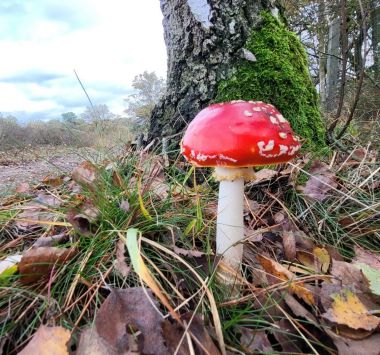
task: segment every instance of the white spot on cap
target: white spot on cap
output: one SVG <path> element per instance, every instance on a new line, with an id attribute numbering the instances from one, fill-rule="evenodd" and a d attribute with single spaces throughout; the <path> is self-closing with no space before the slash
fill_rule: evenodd
<path id="1" fill-rule="evenodd" d="M 290 146 L 290 152 L 289 150 L 288 155 L 293 155 L 300 149 L 300 145 L 292 146 L 294 145 Z"/>
<path id="2" fill-rule="evenodd" d="M 242 100 L 233 100 L 230 102 L 234 104 L 237 103 L 243 103 L 246 101 Z"/>
<path id="3" fill-rule="evenodd" d="M 237 160 L 230 157 L 226 156 L 222 154 L 219 154 L 219 159 L 223 160 L 227 160 L 235 163 L 237 162 Z"/>
<path id="4" fill-rule="evenodd" d="M 195 151 L 193 150 L 191 150 L 190 157 L 195 158 L 196 154 L 195 156 Z"/>
<path id="5" fill-rule="evenodd" d="M 269 140 L 269 141 L 268 143 L 264 149 L 265 151 L 269 151 L 273 150 L 274 146 L 274 140 Z"/>
<path id="6" fill-rule="evenodd" d="M 273 123 L 271 124 L 275 124 L 278 125 L 279 123 L 276 118 L 277 117 L 275 117 L 271 115 L 269 117 L 271 122 Z"/>
<path id="7" fill-rule="evenodd" d="M 279 134 L 280 138 L 285 139 L 287 138 L 287 133 L 283 132 L 279 132 Z"/>
<path id="8" fill-rule="evenodd" d="M 196 160 L 201 161 L 206 161 L 208 159 L 214 159 L 218 156 L 214 155 L 205 155 L 201 153 L 198 153 L 196 157 Z"/>
<path id="9" fill-rule="evenodd" d="M 288 121 L 280 114 L 275 115 L 277 116 L 278 120 L 282 123 L 287 123 Z"/>
<path id="10" fill-rule="evenodd" d="M 252 110 L 257 112 L 261 112 L 262 110 L 262 108 L 260 107 L 253 107 Z"/>
<path id="11" fill-rule="evenodd" d="M 279 145 L 280 150 L 279 155 L 281 155 L 286 154 L 289 148 L 288 147 L 288 146 L 283 145 Z"/>
<path id="12" fill-rule="evenodd" d="M 274 140 L 269 140 L 268 144 L 266 144 L 266 146 L 264 141 L 259 141 L 257 144 L 259 148 L 260 152 L 261 153 L 267 151 L 272 151 L 274 147 Z"/>
<path id="13" fill-rule="evenodd" d="M 253 114 L 253 113 L 247 110 L 245 110 L 244 113 L 244 115 L 249 117 L 254 115 Z"/>

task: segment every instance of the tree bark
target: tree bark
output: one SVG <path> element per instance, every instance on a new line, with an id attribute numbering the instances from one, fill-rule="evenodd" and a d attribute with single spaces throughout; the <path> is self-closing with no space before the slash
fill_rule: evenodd
<path id="1" fill-rule="evenodd" d="M 168 60 L 167 89 L 166 94 L 152 112 L 148 142 L 155 138 L 167 137 L 181 132 L 200 110 L 209 104 L 216 96 L 218 82 L 228 77 L 231 72 L 231 63 L 239 57 L 254 61 L 254 55 L 245 49 L 244 46 L 253 29 L 260 23 L 260 12 L 264 10 L 271 10 L 273 14 L 277 14 L 272 0 L 263 1 L 238 0 L 160 0 L 161 8 L 164 18 L 163 23 L 165 40 L 167 48 Z"/>
<path id="2" fill-rule="evenodd" d="M 319 24 L 317 34 L 318 41 L 319 61 L 319 86 L 320 100 L 323 108 L 326 104 L 326 69 L 327 61 L 326 50 L 327 52 L 326 43 L 326 27 L 327 22 L 326 13 L 326 7 L 325 0 L 321 0 L 318 6 L 318 22 Z"/>
<path id="3" fill-rule="evenodd" d="M 340 48 L 340 17 L 336 17 L 331 19 L 329 25 L 328 52 L 327 65 L 326 88 L 326 107 L 328 111 L 332 111 L 336 106 L 337 97 L 338 93 L 339 73 L 341 51 Z"/>
<path id="4" fill-rule="evenodd" d="M 380 0 L 374 0 L 373 2 L 373 6 L 371 18 L 372 36 L 372 42 L 374 61 L 374 69 L 375 77 L 376 79 L 380 79 Z"/>

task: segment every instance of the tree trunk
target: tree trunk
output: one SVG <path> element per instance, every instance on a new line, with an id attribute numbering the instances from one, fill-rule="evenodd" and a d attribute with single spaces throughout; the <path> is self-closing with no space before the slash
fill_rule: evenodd
<path id="1" fill-rule="evenodd" d="M 327 110 L 332 111 L 336 106 L 338 91 L 339 76 L 340 58 L 341 53 L 340 48 L 340 18 L 336 17 L 330 21 L 329 27 L 328 50 L 327 66 L 326 89 L 326 106 Z"/>
<path id="2" fill-rule="evenodd" d="M 279 11 L 275 6 L 275 0 L 159 0 L 164 17 L 163 24 L 168 56 L 167 92 L 152 112 L 148 142 L 155 138 L 176 137 L 167 146 L 177 147 L 181 132 L 200 110 L 212 102 L 238 99 L 265 101 L 274 105 L 287 117 L 297 133 L 306 139 L 307 144 L 322 147 L 324 143 L 324 129 L 319 110 L 317 93 L 309 75 L 307 59 L 305 51 L 296 35 L 288 30 Z"/>
<path id="3" fill-rule="evenodd" d="M 164 16 L 163 25 L 168 57 L 167 91 L 165 96 L 155 108 L 152 113 L 149 137 L 149 141 L 156 137 L 170 136 L 179 132 L 193 119 L 195 115 L 215 97 L 218 82 L 229 75 L 232 63 L 237 57 L 244 56 L 249 60 L 254 60 L 254 55 L 242 49 L 252 30 L 260 21 L 260 12 L 271 8 L 270 1 L 222 0 L 160 0 L 162 12 Z"/>
<path id="4" fill-rule="evenodd" d="M 353 67 L 357 78 L 359 78 L 362 67 L 364 65 L 363 60 L 363 49 L 364 37 L 363 28 L 362 24 L 365 19 L 363 19 L 360 9 L 357 9 L 356 14 L 357 21 L 359 25 L 359 28 L 357 33 L 354 39 L 354 52 Z"/>
<path id="5" fill-rule="evenodd" d="M 371 19 L 372 35 L 372 42 L 374 61 L 374 69 L 375 77 L 376 79 L 380 79 L 380 0 L 374 0 L 373 3 L 373 7 Z"/>
<path id="6" fill-rule="evenodd" d="M 317 34 L 318 39 L 319 63 L 319 86 L 320 100 L 323 108 L 326 104 L 326 69 L 327 61 L 326 50 L 327 52 L 326 43 L 327 43 L 326 38 L 326 25 L 327 21 L 326 16 L 326 11 L 325 0 L 321 0 L 318 6 L 318 22 L 319 24 Z"/>

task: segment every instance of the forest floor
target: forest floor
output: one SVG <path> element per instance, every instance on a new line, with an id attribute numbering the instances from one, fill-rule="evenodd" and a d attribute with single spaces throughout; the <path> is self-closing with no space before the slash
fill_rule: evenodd
<path id="1" fill-rule="evenodd" d="M 92 150 L 49 149 L 42 151 L 15 152 L 0 157 L 0 174 L 9 188 L 0 201 L 0 353 L 31 354 L 45 352 L 82 355 L 94 353 L 114 355 L 127 352 L 137 354 L 252 354 L 271 353 L 358 354 L 377 355 L 380 342 L 380 223 L 380 163 L 376 151 L 368 147 L 355 149 L 349 154 L 334 151 L 323 159 L 308 155 L 299 157 L 287 165 L 262 169 L 256 173 L 256 180 L 246 184 L 244 213 L 245 231 L 243 270 L 237 274 L 215 256 L 215 225 L 218 186 L 207 170 L 196 169 L 179 158 L 167 164 L 163 157 L 152 152 L 136 152 L 117 149 L 106 157 Z M 226 278 L 235 280 L 235 287 L 225 282 Z"/>
<path id="2" fill-rule="evenodd" d="M 48 146 L 23 149 L 14 149 L 4 152 L 0 152 L 0 196 L 8 193 L 12 193 L 20 184 L 37 184 L 49 175 L 59 175 L 69 174 L 73 168 L 79 164 L 84 159 L 78 153 L 74 152 L 72 148 Z"/>

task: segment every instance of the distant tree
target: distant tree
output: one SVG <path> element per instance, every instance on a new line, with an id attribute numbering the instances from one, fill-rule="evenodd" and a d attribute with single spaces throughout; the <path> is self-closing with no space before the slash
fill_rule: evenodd
<path id="1" fill-rule="evenodd" d="M 373 0 L 373 5 L 371 17 L 372 27 L 372 44 L 374 56 L 374 64 L 375 78 L 380 81 L 380 0 Z"/>
<path id="2" fill-rule="evenodd" d="M 101 105 L 96 105 L 89 107 L 87 107 L 85 111 L 80 115 L 82 119 L 89 123 L 98 123 L 102 121 L 113 119 L 117 116 L 116 115 L 110 111 L 108 106 L 104 104 L 99 104 Z"/>
<path id="3" fill-rule="evenodd" d="M 125 100 L 127 107 L 125 111 L 132 122 L 132 129 L 136 131 L 143 132 L 147 131 L 152 110 L 163 94 L 165 90 L 165 82 L 163 78 L 157 76 L 156 72 L 150 72 L 144 71 L 143 73 L 135 76 L 131 86 L 136 90 L 133 94 L 129 95 Z"/>
<path id="4" fill-rule="evenodd" d="M 78 117 L 75 113 L 71 112 L 67 112 L 62 114 L 61 115 L 63 122 L 70 124 L 74 124 L 77 123 Z"/>
<path id="5" fill-rule="evenodd" d="M 4 114 L 0 112 L 0 150 L 8 149 L 14 146 L 19 146 L 19 143 L 23 141 L 23 133 L 24 129 L 18 125 L 16 117 L 8 114 Z"/>

